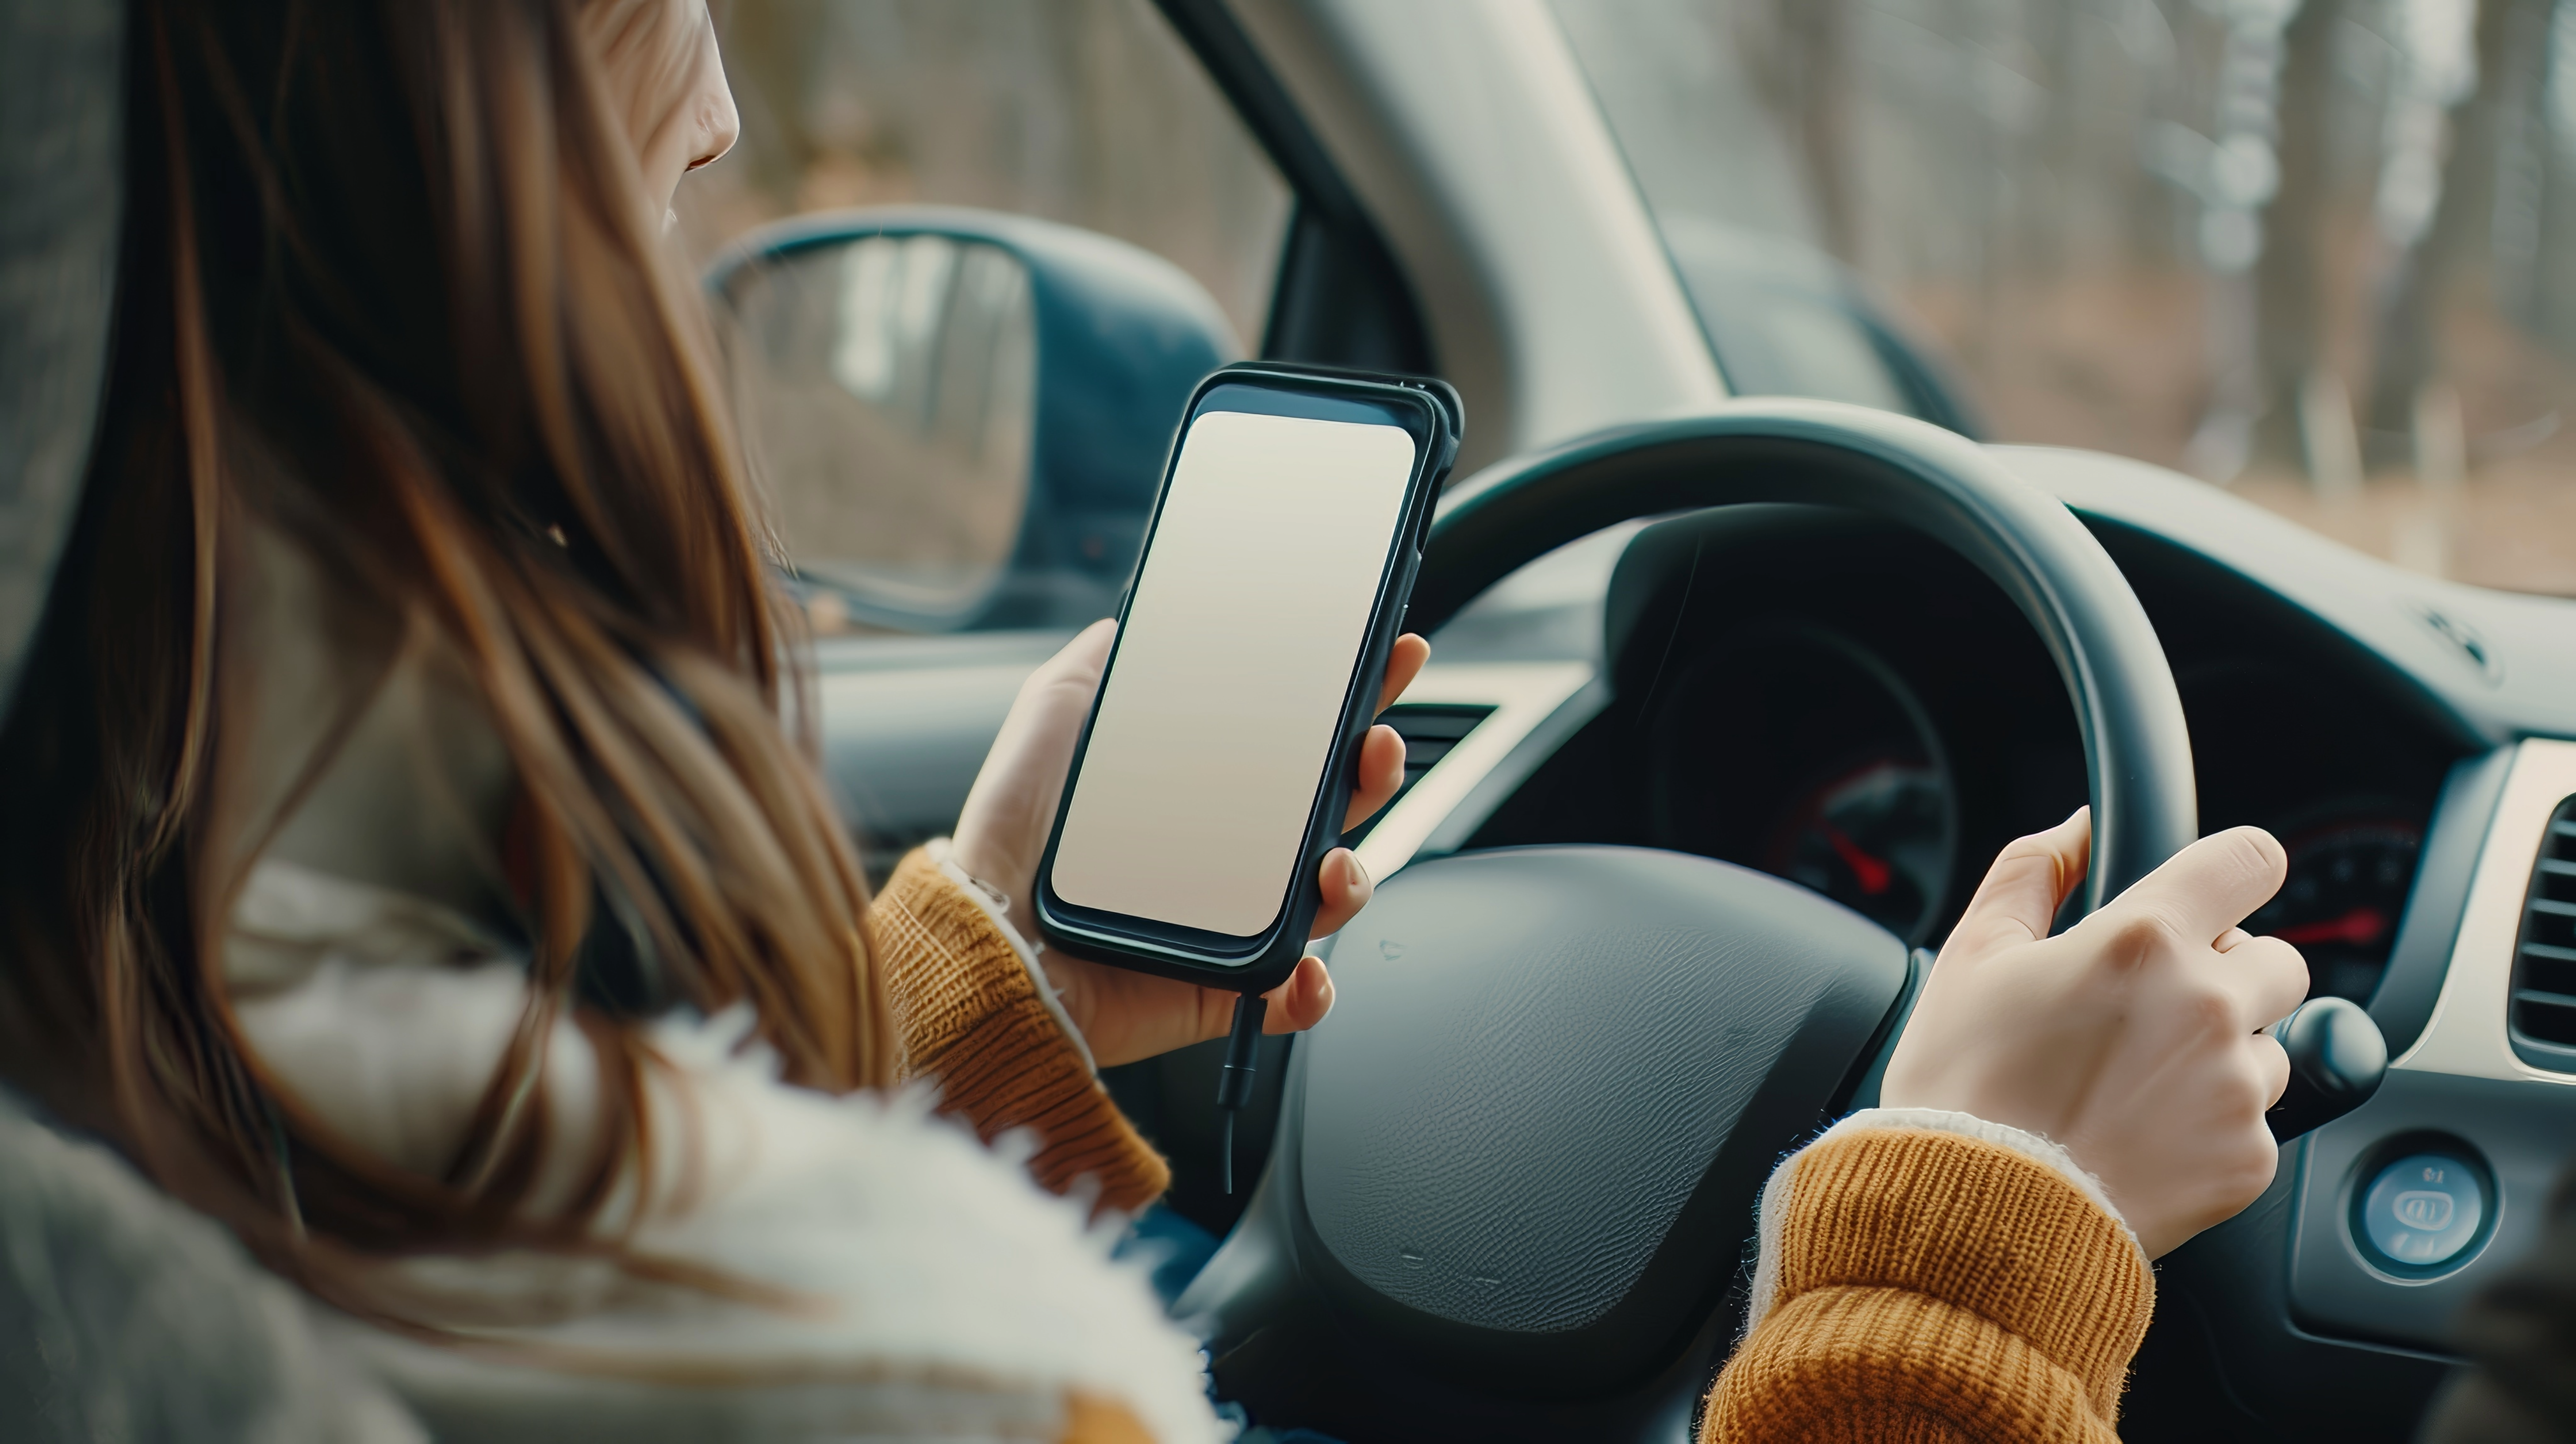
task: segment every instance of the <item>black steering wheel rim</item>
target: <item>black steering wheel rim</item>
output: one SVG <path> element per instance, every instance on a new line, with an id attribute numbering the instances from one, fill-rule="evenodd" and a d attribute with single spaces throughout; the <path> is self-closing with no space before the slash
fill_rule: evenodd
<path id="1" fill-rule="evenodd" d="M 2059 501 L 2016 477 L 1978 443 L 1910 418 L 1834 402 L 1767 398 L 1734 402 L 1704 413 L 1606 430 L 1491 467 L 1450 489 L 1433 523 L 1410 613 L 1412 629 L 1429 634 L 1494 582 L 1558 545 L 1638 516 L 1745 503 L 1792 503 L 1845 508 L 1901 522 L 1948 546 L 1991 578 L 2032 624 L 2066 685 L 2083 740 L 2094 834 L 2084 906 L 2090 912 L 2198 837 L 2194 773 L 2185 714 L 2161 644 L 2127 580 L 2093 535 Z"/>

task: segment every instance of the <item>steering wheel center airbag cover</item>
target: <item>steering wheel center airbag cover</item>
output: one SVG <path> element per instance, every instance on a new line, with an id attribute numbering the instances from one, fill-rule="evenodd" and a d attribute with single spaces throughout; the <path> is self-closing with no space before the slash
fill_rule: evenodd
<path id="1" fill-rule="evenodd" d="M 1714 1301 L 1751 1231 L 1754 1190 L 1776 1156 L 1815 1122 L 1889 1010 L 1905 979 L 1905 946 L 1878 925 L 1785 881 L 1700 857 L 1630 848 L 1550 847 L 1467 854 L 1418 865 L 1391 879 L 1334 949 L 1339 1007 L 1301 1050 L 1302 1130 L 1294 1145 L 1304 1212 L 1349 1295 L 1476 1331 L 1564 1336 L 1612 1323 L 1621 1336 L 1678 1331 Z"/>

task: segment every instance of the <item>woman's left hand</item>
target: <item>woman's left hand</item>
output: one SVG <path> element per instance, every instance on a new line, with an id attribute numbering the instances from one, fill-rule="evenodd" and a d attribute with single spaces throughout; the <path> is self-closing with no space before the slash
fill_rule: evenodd
<path id="1" fill-rule="evenodd" d="M 1079 735 L 1101 678 L 1117 626 L 1106 619 L 1085 630 L 1025 681 L 960 814 L 952 857 L 970 876 L 1003 893 L 1012 924 L 1039 947 L 1042 967 L 1100 1066 L 1132 1062 L 1227 1033 L 1236 994 L 1084 960 L 1045 944 L 1036 935 L 1032 899 L 1036 872 L 1052 828 Z M 1394 729 L 1378 724 L 1363 740 L 1345 829 L 1384 807 L 1403 782 L 1404 743 Z M 1323 962 L 1310 954 L 1286 981 L 1269 993 L 1265 1032 L 1296 1032 L 1311 1027 L 1329 1012 L 1334 992 Z M 1350 850 L 1335 848 L 1321 862 L 1322 901 L 1311 934 L 1322 937 L 1343 927 L 1368 901 L 1374 885 Z M 1381 711 L 1408 687 L 1430 654 L 1427 640 L 1408 633 L 1393 646 L 1377 708 Z"/>

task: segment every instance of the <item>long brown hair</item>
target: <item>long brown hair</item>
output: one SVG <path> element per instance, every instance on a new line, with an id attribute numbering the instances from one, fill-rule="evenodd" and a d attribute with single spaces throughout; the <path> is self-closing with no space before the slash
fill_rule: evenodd
<path id="1" fill-rule="evenodd" d="M 637 918 L 678 999 L 708 1010 L 747 1001 L 792 1080 L 837 1091 L 888 1083 L 897 1051 L 864 934 L 864 885 L 809 757 L 780 725 L 788 624 L 758 539 L 691 288 L 669 263 L 596 49 L 653 21 L 633 0 L 135 0 L 130 28 L 127 205 L 109 391 L 86 494 L 0 756 L 0 1068 L 74 1120 L 107 1133 L 173 1192 L 226 1220 L 274 1262 L 340 1303 L 368 1307 L 357 1264 L 373 1253 L 520 1243 L 575 1245 L 621 1173 L 645 1151 L 638 1024 L 576 1003 L 576 960 L 606 897 Z M 253 524 L 294 544 L 326 580 L 352 709 L 383 679 L 395 649 L 427 638 L 459 662 L 518 774 L 532 1005 L 445 1178 L 409 1177 L 336 1144 L 249 1056 L 227 1005 L 220 958 L 231 902 L 275 817 L 248 816 L 228 775 L 256 748 L 225 678 L 258 662 L 225 631 Z M 569 1013 L 595 1044 L 606 1141 L 565 1217 L 527 1216 L 544 1137 L 542 1039 Z"/>

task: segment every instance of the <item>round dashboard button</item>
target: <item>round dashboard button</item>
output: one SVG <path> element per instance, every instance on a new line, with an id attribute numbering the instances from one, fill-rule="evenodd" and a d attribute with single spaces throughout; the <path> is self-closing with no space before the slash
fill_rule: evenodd
<path id="1" fill-rule="evenodd" d="M 2489 1207 L 2483 1172 L 2465 1159 L 2443 1153 L 2426 1152 L 2407 1155 L 2384 1166 L 2372 1180 L 2364 1197 L 2358 1221 L 2369 1249 L 2385 1262 L 2411 1270 L 2439 1267 L 2460 1255 L 2477 1238 Z"/>

